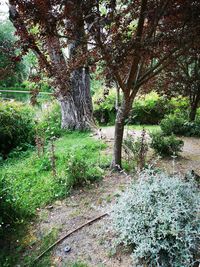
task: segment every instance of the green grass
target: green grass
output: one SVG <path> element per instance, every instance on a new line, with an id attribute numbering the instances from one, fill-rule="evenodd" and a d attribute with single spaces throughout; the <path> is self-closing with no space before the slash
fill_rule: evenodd
<path id="1" fill-rule="evenodd" d="M 105 148 L 105 144 L 91 138 L 88 133 L 83 133 L 75 132 L 73 133 L 67 133 L 62 137 L 55 141 L 56 169 L 57 176 L 55 178 L 52 173 L 51 163 L 49 159 L 51 156 L 49 145 L 45 150 L 45 154 L 40 159 L 35 151 L 33 151 L 24 155 L 22 154 L 17 157 L 8 160 L 1 166 L 0 175 L 6 181 L 6 185 L 10 195 L 12 196 L 12 202 L 19 216 L 19 223 L 28 216 L 35 214 L 36 209 L 42 207 L 47 204 L 58 198 L 63 198 L 69 194 L 69 187 L 67 186 L 68 174 L 66 167 L 70 157 L 73 157 L 78 151 L 82 151 L 80 157 L 84 158 L 89 169 L 99 167 L 99 163 L 103 167 L 107 160 L 105 157 L 100 156 L 100 151 Z"/>
<path id="2" fill-rule="evenodd" d="M 124 127 L 127 128 L 127 127 L 132 130 L 142 130 L 143 128 L 148 131 L 153 132 L 151 131 L 156 131 L 160 130 L 160 126 L 158 125 L 129 125 Z"/>
<path id="3" fill-rule="evenodd" d="M 148 131 L 153 132 L 151 131 L 156 131 L 160 130 L 160 126 L 158 125 L 125 125 L 125 132 L 127 128 L 130 130 L 142 130 L 143 128 Z M 101 128 L 109 128 L 112 126 L 104 126 Z M 114 128 L 114 125 L 113 126 Z"/>
<path id="4" fill-rule="evenodd" d="M 4 212 L 9 215 L 11 219 L 9 228 L 5 228 L 2 236 L 7 239 L 8 239 L 9 230 L 16 230 L 14 236 L 12 231 L 11 232 L 15 241 L 26 232 L 25 227 L 31 218 L 36 214 L 37 208 L 41 208 L 55 200 L 60 198 L 64 198 L 68 196 L 70 192 L 70 188 L 77 180 L 74 183 L 75 176 L 80 172 L 82 178 L 82 174 L 80 169 L 83 165 L 85 169 L 84 175 L 89 177 L 92 182 L 100 178 L 103 174 L 103 169 L 108 163 L 108 157 L 103 155 L 101 152 L 106 146 L 105 144 L 98 140 L 91 138 L 88 133 L 72 132 L 68 132 L 55 141 L 56 172 L 56 176 L 53 176 L 52 172 L 51 163 L 49 159 L 51 157 L 50 144 L 45 148 L 45 155 L 39 158 L 36 151 L 32 150 L 25 153 L 20 153 L 2 163 L 1 161 L 0 176 L 0 183 L 3 179 L 3 185 L 8 193 L 5 201 L 11 203 L 8 205 L 9 209 L 3 209 Z M 16 255 L 12 253 L 12 257 L 9 256 L 9 252 L 2 251 L 0 254 L 0 265 L 4 267 L 12 266 L 13 262 L 15 259 Z M 49 266 L 49 257 L 45 257 L 41 263 L 34 266 Z M 23 261 L 28 264 L 31 262 L 32 258 L 28 257 Z M 40 247 L 44 249 L 43 243 L 47 244 L 44 238 L 41 243 Z M 12 213 L 13 209 L 16 214 L 12 222 Z M 50 241 L 55 238 L 54 232 L 50 237 Z M 24 232 L 20 234 L 19 229 L 24 228 Z M 83 164 L 79 166 L 79 160 Z M 1 223 L 1 215 L 0 213 L 0 225 Z M 68 180 L 70 177 L 70 186 Z M 8 259 L 8 263 L 6 263 L 6 259 Z M 12 262 L 11 266 L 9 262 Z M 49 240 L 47 243 L 50 244 Z"/>

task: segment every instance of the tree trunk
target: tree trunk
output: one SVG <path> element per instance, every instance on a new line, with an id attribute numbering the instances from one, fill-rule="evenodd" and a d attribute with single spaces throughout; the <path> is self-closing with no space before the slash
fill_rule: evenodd
<path id="1" fill-rule="evenodd" d="M 59 96 L 59 101 L 61 106 L 62 122 L 61 126 L 66 129 L 75 130 L 90 130 L 94 123 L 93 116 L 92 101 L 90 91 L 90 80 L 89 73 L 87 68 L 81 68 L 74 71 L 72 75 L 71 90 L 64 96 Z"/>
<path id="2" fill-rule="evenodd" d="M 131 100 L 127 101 L 123 100 L 122 106 L 118 109 L 115 124 L 114 143 L 113 157 L 111 165 L 111 168 L 118 170 L 120 170 L 122 166 L 122 148 L 124 129 L 124 125 L 126 118 L 127 118 L 131 108 Z"/>
<path id="3" fill-rule="evenodd" d="M 192 105 L 190 111 L 189 117 L 189 121 L 192 122 L 195 120 L 197 110 L 197 106 L 196 105 Z"/>
<path id="4" fill-rule="evenodd" d="M 89 68 L 84 65 L 75 69 L 71 74 L 70 81 L 71 79 L 70 86 L 70 92 L 66 96 L 62 97 L 60 103 L 61 103 L 62 119 L 62 128 L 70 129 L 75 130 L 88 130 L 92 128 L 95 124 L 94 122 L 93 115 L 92 100 L 90 90 L 90 81 Z M 74 40 L 70 43 L 68 48 L 69 58 L 72 62 L 77 59 L 80 55 L 78 54 L 78 50 L 82 49 L 82 53 L 87 53 L 87 45 L 82 46 L 81 43 L 85 36 L 84 21 L 80 16 L 80 20 L 75 23 L 72 27 L 74 30 Z M 74 1 L 75 9 L 76 13 L 80 7 L 79 1 Z"/>
<path id="5" fill-rule="evenodd" d="M 192 122 L 195 120 L 196 116 L 197 109 L 199 104 L 200 98 L 200 96 L 197 96 L 194 102 L 190 104 L 190 109 L 189 120 Z"/>

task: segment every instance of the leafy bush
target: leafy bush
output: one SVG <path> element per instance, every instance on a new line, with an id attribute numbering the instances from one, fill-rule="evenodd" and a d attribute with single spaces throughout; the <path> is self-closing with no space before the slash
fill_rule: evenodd
<path id="1" fill-rule="evenodd" d="M 77 148 L 71 151 L 70 151 L 67 162 L 66 175 L 67 173 L 67 186 L 70 188 L 79 187 L 84 185 L 85 184 L 99 180 L 102 176 L 103 170 L 96 164 L 98 163 L 93 163 L 87 159 L 88 157 L 87 153 L 89 153 L 92 151 L 89 147 L 87 152 L 87 147 L 83 147 L 77 149 Z"/>
<path id="2" fill-rule="evenodd" d="M 19 147 L 22 149 L 25 147 L 24 144 L 29 143 L 29 144 L 33 143 L 34 137 L 34 123 L 33 118 L 34 114 L 32 109 L 28 106 L 17 102 L 10 102 L 0 101 L 0 141 L 1 139 L 0 146 L 0 152 L 5 158 L 13 148 Z"/>
<path id="3" fill-rule="evenodd" d="M 163 132 L 167 135 L 174 134 L 186 136 L 200 136 L 200 122 L 198 116 L 195 122 L 189 122 L 186 117 L 179 113 L 174 113 L 176 114 L 170 114 L 166 116 L 165 117 L 161 122 L 160 125 Z"/>
<path id="4" fill-rule="evenodd" d="M 187 117 L 188 113 L 188 108 L 189 104 L 187 99 L 182 97 L 178 97 L 169 99 L 163 96 L 159 96 L 155 91 L 150 93 L 139 97 L 133 102 L 132 110 L 128 120 L 128 124 L 159 124 L 162 119 L 169 113 L 175 114 L 180 113 Z M 115 109 L 116 101 L 116 89 L 110 89 L 108 95 L 104 96 L 103 91 L 98 89 L 93 96 L 94 110 L 94 115 L 98 122 L 102 124 L 114 124 L 116 113 L 116 107 Z"/>
<path id="5" fill-rule="evenodd" d="M 52 103 L 44 103 L 42 109 L 42 110 L 38 116 L 38 124 L 36 128 L 36 132 L 38 136 L 45 137 L 46 139 L 50 139 L 52 137 L 60 137 L 62 132 L 61 125 L 61 113 L 59 104 L 56 101 Z"/>
<path id="6" fill-rule="evenodd" d="M 164 156 L 176 155 L 181 151 L 184 144 L 183 140 L 177 139 L 175 135 L 165 136 L 163 132 L 159 131 L 157 132 L 153 132 L 150 134 L 151 138 L 151 140 L 150 147 L 154 149 L 159 155 Z"/>
<path id="7" fill-rule="evenodd" d="M 129 121 L 129 123 L 134 124 L 158 124 L 164 117 L 169 111 L 170 107 L 169 106 L 169 100 L 163 97 L 160 97 L 157 93 L 153 92 L 144 96 L 140 97 L 134 101 L 131 114 Z"/>
<path id="8" fill-rule="evenodd" d="M 145 165 L 148 149 L 149 148 L 148 143 L 146 137 L 146 131 L 143 129 L 142 133 L 140 137 L 135 138 L 134 133 L 132 134 L 128 134 L 126 138 L 125 137 L 123 145 L 126 154 L 127 154 L 129 162 L 131 158 L 131 160 L 135 160 L 139 169 L 142 169 Z"/>
<path id="9" fill-rule="evenodd" d="M 163 132 L 167 135 L 173 134 L 177 134 L 181 135 L 185 134 L 184 123 L 185 125 L 186 119 L 180 116 L 177 116 L 177 114 L 169 114 L 160 122 L 160 126 Z"/>
<path id="10" fill-rule="evenodd" d="M 118 234 L 118 242 L 131 247 L 133 250 L 133 258 L 137 266 L 165 266 L 172 267 L 193 266 L 194 262 L 198 247 L 200 226 L 199 209 L 200 200 L 199 191 L 192 181 L 188 182 L 184 182 L 180 177 L 170 177 L 163 173 L 156 173 L 151 170 L 146 170 L 140 174 L 138 181 L 133 184 L 131 188 L 124 192 L 115 206 L 112 214 L 114 228 Z"/>

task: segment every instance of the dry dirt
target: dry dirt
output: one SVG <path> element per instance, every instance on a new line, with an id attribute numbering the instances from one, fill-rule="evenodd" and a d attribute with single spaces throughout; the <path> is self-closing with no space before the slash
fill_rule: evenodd
<path id="1" fill-rule="evenodd" d="M 99 184 L 74 192 L 70 197 L 63 201 L 58 201 L 54 203 L 52 209 L 44 209 L 39 212 L 39 218 L 35 230 L 35 236 L 40 237 L 46 234 L 54 228 L 59 229 L 59 237 L 95 217 L 109 211 L 112 205 L 120 195 L 131 182 L 131 177 L 124 174 L 116 174 L 108 173 Z M 79 260 L 86 263 L 91 267 L 101 267 L 105 266 L 110 267 L 127 267 L 132 266 L 132 261 L 129 253 L 123 250 L 113 254 L 114 239 L 114 235 L 111 230 L 109 216 L 108 216 L 86 227 L 73 234 L 62 242 L 52 250 L 52 265 L 57 267 L 66 266 L 71 262 Z M 175 159 L 175 171 L 183 174 L 192 169 L 200 175 L 200 139 L 192 138 L 182 138 L 185 142 L 183 150 L 179 159 Z M 156 161 L 158 166 L 165 169 L 170 172 L 174 171 L 173 168 L 172 159 L 160 159 Z M 113 128 L 110 127 L 103 131 L 103 135 L 109 143 L 112 143 L 113 137 Z M 68 245 L 71 249 L 70 252 L 63 252 Z M 136 131 L 136 135 L 140 135 L 141 131 Z"/>

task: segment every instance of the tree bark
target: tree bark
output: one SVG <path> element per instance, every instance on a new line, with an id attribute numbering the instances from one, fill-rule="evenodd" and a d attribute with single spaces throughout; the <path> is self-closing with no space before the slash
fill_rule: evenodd
<path id="1" fill-rule="evenodd" d="M 125 121 L 129 114 L 131 108 L 132 100 L 126 100 L 124 99 L 120 108 L 118 109 L 115 124 L 114 143 L 113 153 L 113 157 L 111 165 L 111 169 L 112 168 L 116 170 L 120 170 L 122 167 L 122 145 L 123 141 L 124 127 Z"/>
<path id="2" fill-rule="evenodd" d="M 189 121 L 192 122 L 194 121 L 196 117 L 196 114 L 198 106 L 195 102 L 195 104 L 192 104 L 190 110 L 189 117 Z"/>
<path id="3" fill-rule="evenodd" d="M 90 81 L 89 68 L 83 65 L 83 66 L 77 68 L 71 73 L 70 82 L 70 89 L 68 94 L 61 97 L 60 104 L 61 104 L 62 122 L 62 128 L 74 130 L 89 130 L 95 125 L 93 117 L 92 99 L 90 89 Z M 74 40 L 70 43 L 68 51 L 69 53 L 69 59 L 72 61 L 77 60 L 78 55 L 78 51 L 80 48 L 83 52 L 87 53 L 87 45 L 81 45 L 85 35 L 84 24 L 84 20 L 80 17 L 78 21 L 73 25 L 74 33 Z M 79 14 L 79 0 L 74 2 L 75 8 L 75 14 L 77 11 L 77 17 Z"/>
<path id="4" fill-rule="evenodd" d="M 193 100 L 190 100 L 190 110 L 189 117 L 189 121 L 193 122 L 195 120 L 198 106 L 199 106 L 200 98 L 200 93 L 198 90 L 198 94 L 197 92 L 196 96 L 194 96 Z"/>
<path id="5" fill-rule="evenodd" d="M 76 130 L 90 130 L 94 123 L 93 116 L 92 101 L 90 91 L 90 80 L 89 73 L 87 68 L 81 68 L 74 71 L 72 75 L 71 90 L 65 95 L 59 97 L 60 107 L 61 105 L 62 122 L 61 126 L 65 129 Z"/>

